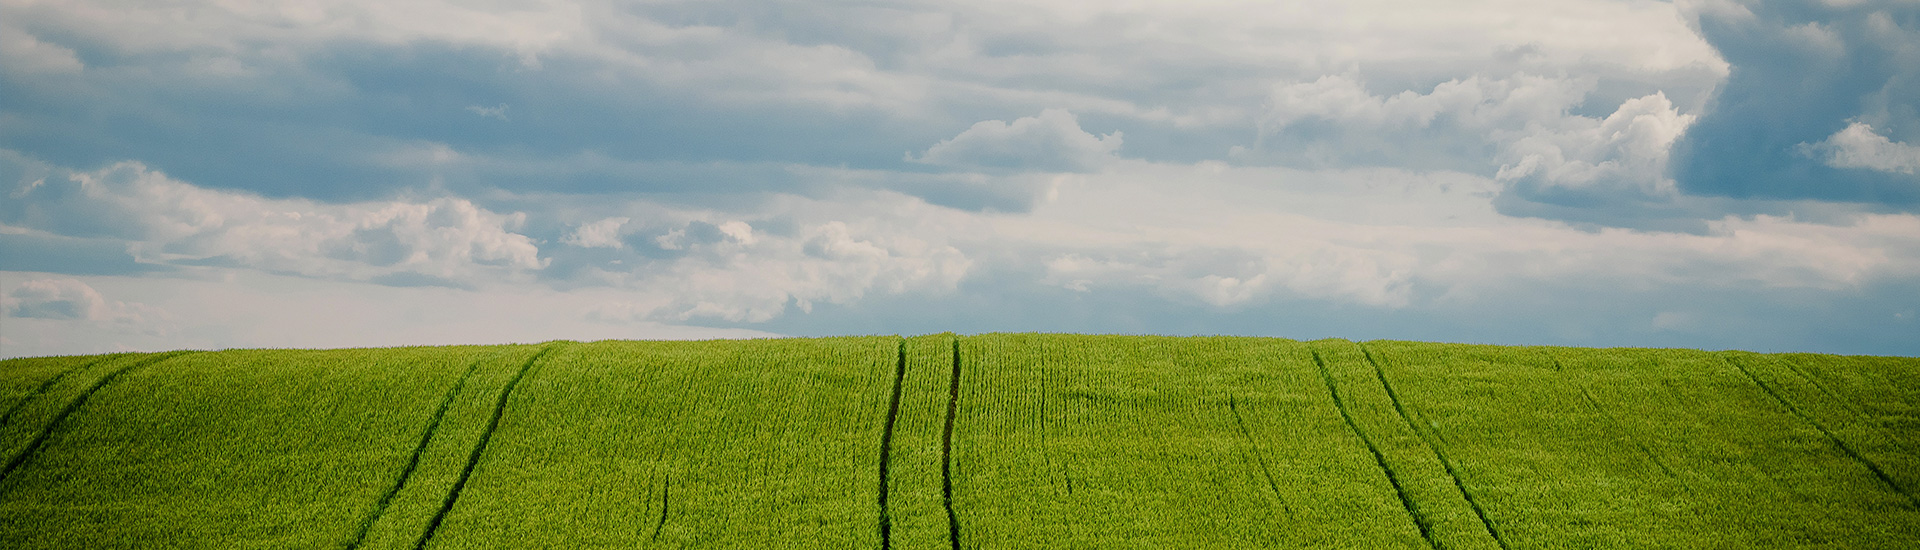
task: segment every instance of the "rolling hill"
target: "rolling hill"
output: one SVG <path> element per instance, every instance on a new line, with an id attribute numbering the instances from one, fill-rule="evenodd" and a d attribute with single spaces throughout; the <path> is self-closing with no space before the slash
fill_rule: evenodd
<path id="1" fill-rule="evenodd" d="M 0 547 L 13 548 L 1119 548 L 1920 548 L 1920 359 L 1655 349 L 1599 349 L 1253 338 L 992 334 L 681 342 L 632 341 L 374 349 L 189 351 L 0 360 Z"/>

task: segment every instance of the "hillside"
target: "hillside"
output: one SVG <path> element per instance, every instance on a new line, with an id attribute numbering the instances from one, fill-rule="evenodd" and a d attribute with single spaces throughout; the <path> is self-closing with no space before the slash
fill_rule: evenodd
<path id="1" fill-rule="evenodd" d="M 1920 537 L 1920 359 L 1678 350 L 1544 348 L 1327 340 L 996 334 L 685 342 L 618 341 L 350 350 L 238 350 L 0 360 L 0 547 L 13 548 L 992 548 L 1915 548 Z"/>

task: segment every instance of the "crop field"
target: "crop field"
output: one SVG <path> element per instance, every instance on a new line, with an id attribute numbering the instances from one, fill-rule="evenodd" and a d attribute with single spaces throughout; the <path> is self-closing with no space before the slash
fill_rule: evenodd
<path id="1" fill-rule="evenodd" d="M 379 349 L 187 351 L 0 360 L 0 548 L 277 548 L 404 549 L 533 548 L 1329 548 L 1482 549 L 1561 548 L 1920 548 L 1920 359 L 1654 349 L 1598 349 L 1222 337 L 943 335 L 684 342 L 616 341 Z"/>

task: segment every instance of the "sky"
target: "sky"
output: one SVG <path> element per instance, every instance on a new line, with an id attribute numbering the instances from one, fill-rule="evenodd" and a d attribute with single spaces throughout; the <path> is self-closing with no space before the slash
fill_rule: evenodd
<path id="1" fill-rule="evenodd" d="M 1698 0 L 1159 2 L 1059 0 L 514 2 L 0 0 L 0 353 L 6 357 L 136 350 L 301 347 L 1016 331 L 1415 340 L 1520 345 L 1625 346 L 1920 356 L 1920 1 Z"/>

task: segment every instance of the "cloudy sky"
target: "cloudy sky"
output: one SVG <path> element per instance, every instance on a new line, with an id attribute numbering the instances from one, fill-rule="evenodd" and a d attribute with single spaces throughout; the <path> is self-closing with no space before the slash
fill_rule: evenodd
<path id="1" fill-rule="evenodd" d="M 370 346 L 514 341 L 1011 331 L 1246 335 L 1920 355 L 1920 2 L 1902 0 L 1131 2 L 1059 0 L 512 2 L 0 0 L 0 356 L 185 348 Z"/>

